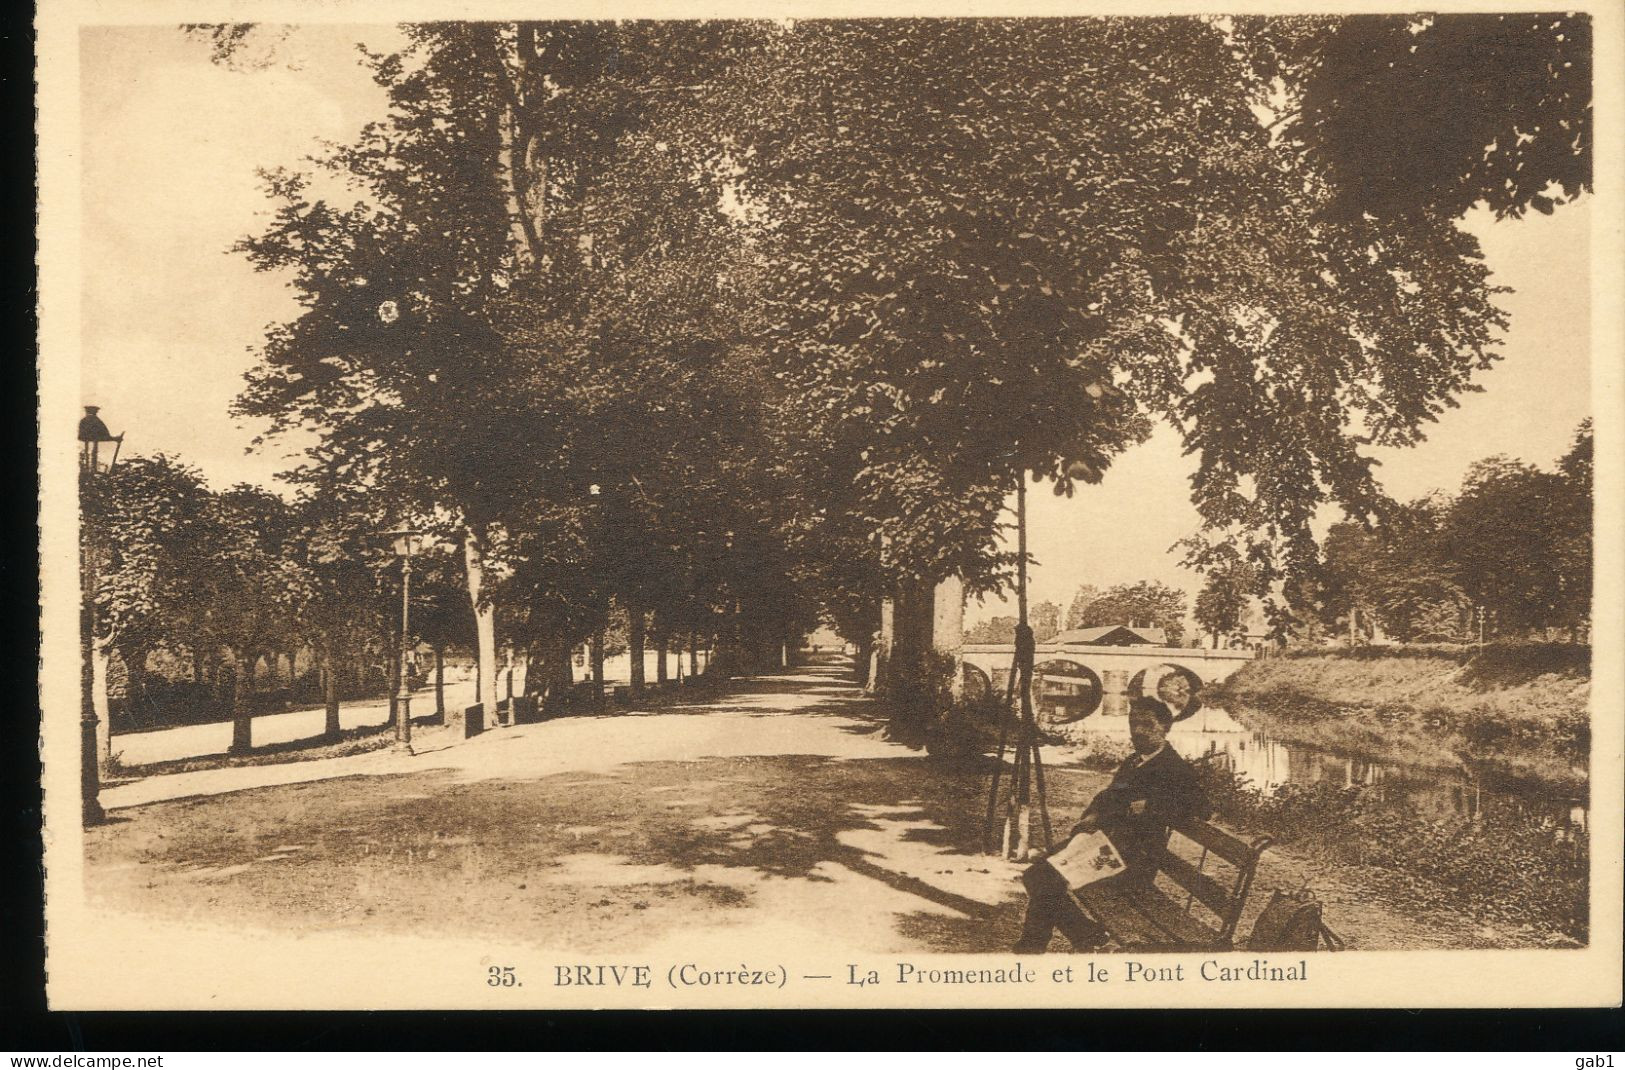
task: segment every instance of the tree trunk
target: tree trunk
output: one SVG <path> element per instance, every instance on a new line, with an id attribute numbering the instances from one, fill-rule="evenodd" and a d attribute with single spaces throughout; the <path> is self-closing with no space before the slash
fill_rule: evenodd
<path id="1" fill-rule="evenodd" d="M 340 706 L 337 667 L 331 646 L 323 648 L 322 657 L 322 673 L 324 688 L 325 713 L 324 738 L 335 739 L 341 734 Z"/>
<path id="2" fill-rule="evenodd" d="M 545 644 L 539 641 L 535 641 L 526 646 L 524 657 L 524 682 L 523 693 L 528 697 L 541 695 L 545 686 Z"/>
<path id="3" fill-rule="evenodd" d="M 590 643 L 590 667 L 594 698 L 596 703 L 602 703 L 604 696 L 604 632 L 601 628 L 593 632 Z"/>
<path id="4" fill-rule="evenodd" d="M 192 652 L 193 683 L 199 687 L 204 685 L 206 678 L 205 650 L 203 641 L 199 639 L 194 641 Z"/>
<path id="5" fill-rule="evenodd" d="M 97 720 L 97 760 L 104 769 L 110 764 L 112 756 L 110 709 L 108 686 L 111 649 L 107 640 L 93 637 L 91 645 L 92 661 L 92 701 Z"/>
<path id="6" fill-rule="evenodd" d="M 669 644 L 667 635 L 663 633 L 657 637 L 655 645 L 657 655 L 656 672 L 656 685 L 663 689 L 669 680 L 669 673 L 667 661 Z"/>
<path id="7" fill-rule="evenodd" d="M 574 685 L 573 663 L 574 645 L 567 639 L 561 637 L 557 643 L 555 663 L 555 671 L 557 683 L 563 688 L 562 693 L 568 693 Z"/>
<path id="8" fill-rule="evenodd" d="M 444 647 L 440 645 L 433 647 L 435 667 L 435 702 L 436 716 L 443 724 L 446 712 L 444 689 Z"/>
<path id="9" fill-rule="evenodd" d="M 294 668 L 293 655 L 285 651 L 275 651 L 270 655 L 269 663 L 272 679 L 272 690 L 287 692 L 281 704 L 283 709 L 291 709 L 293 704 Z M 282 665 L 284 658 L 287 663 L 287 671 L 284 677 L 282 670 Z"/>
<path id="10" fill-rule="evenodd" d="M 855 673 L 861 686 L 867 689 L 871 669 L 869 655 L 872 644 L 871 640 L 854 644 L 855 652 L 853 661 Z"/>
<path id="11" fill-rule="evenodd" d="M 488 717 L 494 713 L 496 697 L 496 644 L 494 624 L 494 605 L 481 597 L 484 584 L 484 562 L 479 537 L 472 531 L 465 532 L 464 543 L 467 581 L 476 624 L 477 648 L 476 701 L 486 705 Z"/>
<path id="12" fill-rule="evenodd" d="M 233 737 L 228 753 L 235 755 L 245 755 L 252 751 L 252 709 L 251 705 L 258 654 L 244 655 L 234 653 L 231 674 L 233 725 Z"/>
<path id="13" fill-rule="evenodd" d="M 699 676 L 697 634 L 691 629 L 689 636 L 688 652 L 689 656 L 689 676 L 693 678 Z"/>
<path id="14" fill-rule="evenodd" d="M 629 668 L 629 681 L 631 693 L 635 696 L 643 692 L 645 685 L 645 668 L 644 664 L 646 623 L 644 613 L 641 607 L 628 605 Z"/>
<path id="15" fill-rule="evenodd" d="M 523 270 L 534 264 L 540 255 L 537 218 L 541 210 L 539 188 L 529 173 L 535 164 L 534 139 L 524 128 L 523 117 L 527 70 L 535 53 L 534 29 L 525 22 L 517 25 L 516 54 L 514 60 L 517 70 L 511 75 L 500 55 L 495 58 L 498 69 L 494 72 L 504 88 L 506 99 L 499 120 L 498 170 L 503 189 L 511 240 L 518 266 Z"/>
<path id="16" fill-rule="evenodd" d="M 143 725 L 148 722 L 150 711 L 145 696 L 147 648 L 143 646 L 136 646 L 129 649 L 123 656 L 126 669 L 126 719 L 132 725 Z"/>
<path id="17" fill-rule="evenodd" d="M 392 647 L 387 670 L 388 675 L 385 690 L 390 706 L 390 724 L 398 722 L 399 712 L 396 696 L 398 692 L 403 664 L 399 644 L 395 643 Z"/>

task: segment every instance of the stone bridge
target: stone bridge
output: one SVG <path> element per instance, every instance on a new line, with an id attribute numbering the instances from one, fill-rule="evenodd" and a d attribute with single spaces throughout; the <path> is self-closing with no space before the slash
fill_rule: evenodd
<path id="1" fill-rule="evenodd" d="M 1163 699 L 1179 718 L 1193 714 L 1201 707 L 1200 695 L 1204 686 L 1225 680 L 1256 653 L 1246 649 L 1211 649 L 1162 646 L 1118 646 L 1056 643 L 1037 643 L 1035 658 L 1034 700 L 1040 720 L 1054 724 L 1074 721 L 1100 711 L 1106 715 L 1124 715 L 1130 698 L 1151 693 Z M 990 691 L 1001 695 L 1007 685 L 1015 648 L 1009 644 L 966 644 L 961 651 L 965 691 L 971 697 Z"/>

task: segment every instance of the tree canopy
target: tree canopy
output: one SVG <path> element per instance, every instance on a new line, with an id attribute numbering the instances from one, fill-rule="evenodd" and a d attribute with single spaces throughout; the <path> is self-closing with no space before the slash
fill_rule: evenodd
<path id="1" fill-rule="evenodd" d="M 1081 615 L 1080 626 L 1085 628 L 1121 625 L 1160 628 L 1170 644 L 1177 645 L 1183 641 L 1187 599 L 1185 593 L 1157 581 L 1139 581 L 1114 586 L 1089 603 Z"/>
<path id="2" fill-rule="evenodd" d="M 504 626 L 526 643 L 581 636 L 621 611 L 659 627 L 786 635 L 824 610 L 850 638 L 866 642 L 885 591 L 958 574 L 972 593 L 999 589 L 1014 560 L 995 549 L 1014 480 L 1034 478 L 1067 495 L 1166 420 L 1197 460 L 1191 491 L 1208 536 L 1191 544 L 1190 563 L 1271 590 L 1310 582 L 1323 563 L 1310 525 L 1327 502 L 1365 526 L 1389 507 L 1373 474 L 1372 448 L 1408 445 L 1492 364 L 1503 319 L 1478 246 L 1456 218 L 1476 199 L 1510 215 L 1589 185 L 1588 21 L 1446 16 L 1423 20 L 1161 18 L 449 23 L 408 26 L 405 51 L 368 57 L 391 111 L 319 164 L 354 190 L 353 204 L 314 197 L 308 175 L 268 172 L 274 219 L 240 247 L 260 269 L 287 273 L 304 311 L 270 331 L 239 411 L 322 432 L 303 481 L 347 486 L 464 542 L 484 664 L 492 659 L 490 605 L 504 603 Z M 1467 54 L 1503 56 L 1509 77 L 1453 80 Z M 243 32 L 229 26 L 214 35 L 228 55 Z"/>
<path id="3" fill-rule="evenodd" d="M 1256 48 L 1263 82 L 1278 78 L 1288 98 L 1282 136 L 1305 152 L 1335 185 L 1337 214 L 1415 217 L 1429 212 L 1455 217 L 1482 202 L 1499 216 L 1518 216 L 1531 207 L 1544 213 L 1592 188 L 1592 17 L 1582 13 L 1508 13 L 1494 14 L 1358 16 L 1339 19 L 1242 19 L 1241 38 Z"/>

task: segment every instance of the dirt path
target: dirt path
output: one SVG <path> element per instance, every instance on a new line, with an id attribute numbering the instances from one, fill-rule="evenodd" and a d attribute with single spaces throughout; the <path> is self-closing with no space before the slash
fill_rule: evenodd
<path id="1" fill-rule="evenodd" d="M 831 666 L 747 681 L 728 699 L 653 713 L 576 717 L 502 730 L 458 745 L 426 739 L 431 752 L 412 757 L 379 752 L 317 762 L 150 777 L 107 793 L 115 821 L 87 833 L 88 883 L 94 901 L 108 909 L 187 924 L 243 926 L 297 934 L 318 932 L 502 938 L 540 948 L 652 952 L 704 941 L 714 948 L 806 939 L 829 951 L 995 952 L 1009 949 L 1024 902 L 1016 866 L 979 854 L 986 770 L 947 767 L 885 738 L 880 710 Z M 1403 917 L 1384 909 L 1345 874 L 1319 871 L 1288 853 L 1270 852 L 1260 874 L 1255 911 L 1272 887 L 1295 887 L 1308 877 L 1328 904 L 1328 917 L 1357 947 L 1482 947 L 1490 938 L 1459 923 Z M 1105 777 L 1061 763 L 1050 770 L 1051 807 L 1067 824 Z"/>

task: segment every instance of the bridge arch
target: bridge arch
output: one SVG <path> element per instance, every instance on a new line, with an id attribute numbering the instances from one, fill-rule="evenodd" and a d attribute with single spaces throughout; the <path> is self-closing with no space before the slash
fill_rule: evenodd
<path id="1" fill-rule="evenodd" d="M 1146 696 L 1148 685 L 1152 695 L 1167 704 L 1178 721 L 1194 715 L 1202 706 L 1200 695 L 1203 684 L 1199 676 L 1190 669 L 1172 662 L 1166 662 L 1142 669 L 1130 679 L 1126 692 L 1132 699 Z"/>
<path id="2" fill-rule="evenodd" d="M 966 660 L 962 665 L 962 694 L 968 704 L 978 706 L 988 701 L 993 691 L 992 682 L 987 672 Z"/>
<path id="3" fill-rule="evenodd" d="M 1087 717 L 1100 709 L 1105 689 L 1099 675 L 1087 666 L 1068 658 L 1048 658 L 1034 667 L 1033 696 L 1038 717 L 1049 723 L 1069 723 Z"/>

